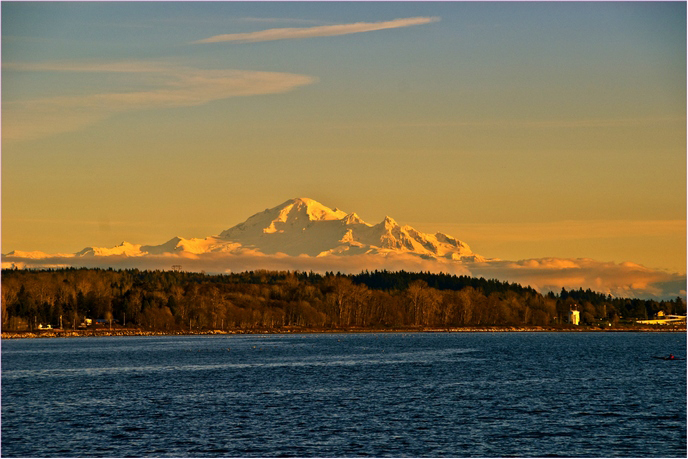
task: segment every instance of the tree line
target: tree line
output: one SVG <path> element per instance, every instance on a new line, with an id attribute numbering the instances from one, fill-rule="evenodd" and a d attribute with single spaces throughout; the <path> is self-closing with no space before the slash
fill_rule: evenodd
<path id="1" fill-rule="evenodd" d="M 545 326 L 564 323 L 571 308 L 579 309 L 583 324 L 653 317 L 660 309 L 667 314 L 685 314 L 686 306 L 681 297 L 671 301 L 661 301 L 619 298 L 581 289 L 543 295 L 532 288 L 506 282 L 446 274 L 376 271 L 350 275 L 332 273 L 257 271 L 217 275 L 176 271 L 113 270 L 68 268 L 43 270 L 2 270 L 2 330 L 36 329 L 40 323 L 76 329 L 88 318 L 122 326 L 159 330 L 247 329 L 293 327 L 320 329 L 362 327 L 449 327 L 497 325 L 506 326 Z"/>

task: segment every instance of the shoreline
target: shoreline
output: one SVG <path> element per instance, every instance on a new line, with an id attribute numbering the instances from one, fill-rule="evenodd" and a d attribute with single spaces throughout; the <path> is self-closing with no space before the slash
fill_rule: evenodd
<path id="1" fill-rule="evenodd" d="M 633 326 L 623 327 L 607 327 L 581 326 L 559 327 L 533 326 L 492 326 L 452 327 L 419 327 L 397 328 L 304 328 L 294 327 L 220 330 L 149 330 L 134 328 L 66 330 L 55 329 L 34 331 L 2 331 L 1 340 L 14 339 L 91 337 L 134 336 L 179 336 L 202 335 L 241 335 L 292 334 L 321 334 L 400 333 L 512 333 L 535 332 L 570 333 L 591 332 L 616 333 L 633 332 L 656 333 L 686 333 L 686 325 L 670 327 L 639 327 Z"/>

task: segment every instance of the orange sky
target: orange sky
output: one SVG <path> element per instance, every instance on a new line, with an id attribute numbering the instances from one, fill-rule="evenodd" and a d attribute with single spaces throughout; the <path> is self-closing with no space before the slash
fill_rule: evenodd
<path id="1" fill-rule="evenodd" d="M 540 3 L 425 2 L 279 3 L 100 3 L 6 2 L 2 4 L 2 251 L 75 252 L 88 245 L 111 247 L 123 240 L 156 245 L 176 235 L 195 238 L 220 233 L 256 212 L 293 197 L 306 196 L 377 222 L 387 215 L 426 231 L 444 231 L 461 239 L 483 255 L 513 260 L 537 257 L 591 258 L 619 263 L 629 260 L 650 267 L 686 273 L 686 6 L 680 2 Z"/>

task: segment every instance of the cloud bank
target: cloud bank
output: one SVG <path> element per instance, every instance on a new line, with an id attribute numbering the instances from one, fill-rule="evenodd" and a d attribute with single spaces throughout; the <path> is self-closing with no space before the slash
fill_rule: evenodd
<path id="1" fill-rule="evenodd" d="M 314 83 L 316 79 L 310 76 L 286 73 L 220 69 L 199 69 L 188 67 L 132 61 L 121 62 L 81 63 L 57 62 L 35 63 L 13 63 L 3 64 L 4 70 L 87 73 L 122 73 L 131 74 L 131 83 L 143 85 L 155 81 L 153 87 L 137 91 L 119 92 L 115 91 L 77 96 L 63 96 L 21 101 L 8 101 L 3 103 L 3 139 L 10 140 L 30 139 L 61 132 L 73 131 L 98 122 L 117 113 L 140 110 L 195 106 L 233 97 L 284 93 L 301 86 Z"/>
<path id="2" fill-rule="evenodd" d="M 204 271 L 208 273 L 238 272 L 256 269 L 324 272 L 329 271 L 355 274 L 364 270 L 398 270 L 439 272 L 506 281 L 532 287 L 542 293 L 550 291 L 559 292 L 563 286 L 566 290 L 582 288 L 621 297 L 652 299 L 672 299 L 678 296 L 686 297 L 686 275 L 656 270 L 632 263 L 601 262 L 590 259 L 571 259 L 549 258 L 529 259 L 516 261 L 458 262 L 446 259 L 428 259 L 406 254 L 308 257 L 310 256 L 264 255 L 254 252 L 244 254 L 230 255 L 220 253 L 151 255 L 139 257 L 130 257 L 119 255 L 100 257 L 51 256 L 46 258 L 3 256 L 2 268 L 43 268 L 76 267 L 125 269 L 129 268 L 170 270 L 172 265 L 181 265 L 186 271 Z"/>
<path id="3" fill-rule="evenodd" d="M 193 44 L 201 44 L 223 42 L 247 43 L 306 38 L 335 36 L 397 28 L 426 24 L 439 21 L 440 17 L 414 17 L 378 22 L 360 22 L 356 23 L 297 28 L 276 28 L 246 33 L 222 34 L 193 42 Z"/>
<path id="4" fill-rule="evenodd" d="M 570 259 L 552 258 L 540 258 L 515 261 L 497 261 L 475 265 L 470 269 L 474 276 L 504 280 L 530 286 L 542 292 L 560 291 L 562 287 L 568 290 L 582 288 L 620 297 L 659 298 L 674 298 L 678 296 L 686 297 L 686 275 L 648 268 L 641 265 L 629 262 L 619 263 L 598 261 L 585 258 Z"/>

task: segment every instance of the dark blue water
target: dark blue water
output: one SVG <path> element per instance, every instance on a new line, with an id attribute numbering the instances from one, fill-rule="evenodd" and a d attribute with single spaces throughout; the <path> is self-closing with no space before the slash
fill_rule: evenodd
<path id="1" fill-rule="evenodd" d="M 261 456 L 338 457 L 371 456 L 416 457 L 507 456 L 686 457 L 686 361 L 662 361 L 650 357 L 671 353 L 685 357 L 686 335 L 681 333 L 476 333 L 468 334 L 369 334 L 135 337 L 10 340 L 2 341 L 2 457 L 108 456 Z"/>

